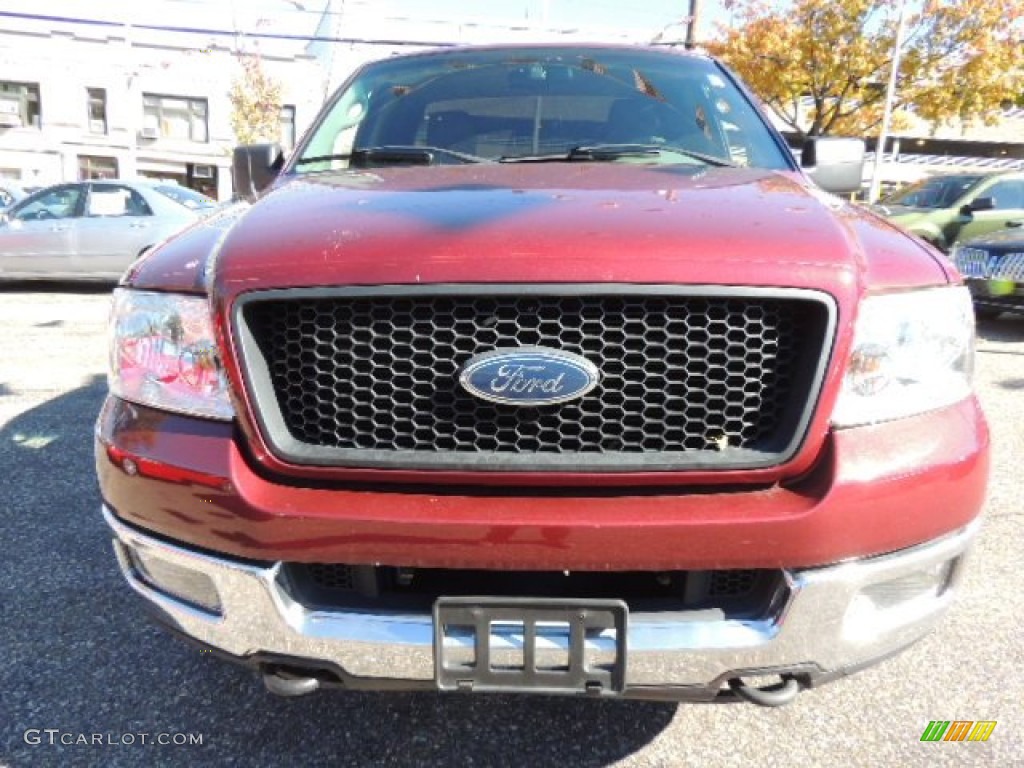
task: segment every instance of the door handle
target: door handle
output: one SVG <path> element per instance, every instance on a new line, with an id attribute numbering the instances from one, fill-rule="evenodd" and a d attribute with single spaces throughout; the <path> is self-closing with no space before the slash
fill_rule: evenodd
<path id="1" fill-rule="evenodd" d="M 130 224 L 130 228 L 137 228 L 142 229 L 147 228 L 150 226 L 148 222 L 136 222 Z"/>
<path id="2" fill-rule="evenodd" d="M 1020 220 L 1009 220 L 1004 223 L 1009 228 L 1018 228 L 1024 225 L 1024 221 Z"/>
<path id="3" fill-rule="evenodd" d="M 68 230 L 68 225 L 53 225 L 50 227 L 50 231 L 55 232 L 60 232 Z"/>

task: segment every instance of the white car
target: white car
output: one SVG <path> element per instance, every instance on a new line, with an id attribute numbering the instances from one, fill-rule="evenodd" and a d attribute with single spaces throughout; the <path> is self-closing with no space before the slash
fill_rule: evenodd
<path id="1" fill-rule="evenodd" d="M 217 202 L 186 187 L 155 181 L 95 180 L 56 185 L 40 190 L 0 213 L 0 279 L 61 279 L 115 281 L 140 254 L 217 209 Z"/>

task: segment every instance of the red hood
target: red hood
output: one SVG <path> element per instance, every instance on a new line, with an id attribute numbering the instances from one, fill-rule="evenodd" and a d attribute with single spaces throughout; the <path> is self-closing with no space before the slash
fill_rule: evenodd
<path id="1" fill-rule="evenodd" d="M 548 282 L 697 283 L 823 287 L 835 293 L 946 282 L 946 274 L 925 250 L 878 217 L 805 186 L 798 177 L 751 169 L 715 169 L 615 163 L 542 163 L 413 168 L 323 174 L 287 180 L 240 216 L 223 241 L 216 267 L 218 292 L 224 300 L 246 290 L 286 286 L 484 282 Z M 185 260 L 204 259 L 216 238 L 201 230 L 173 243 L 173 252 L 140 267 L 133 282 L 163 287 Z"/>

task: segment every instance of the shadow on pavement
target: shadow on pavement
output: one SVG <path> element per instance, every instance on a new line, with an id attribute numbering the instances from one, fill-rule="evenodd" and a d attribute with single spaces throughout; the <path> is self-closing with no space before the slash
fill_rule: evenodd
<path id="1" fill-rule="evenodd" d="M 979 319 L 976 327 L 979 352 L 993 354 L 1024 354 L 1024 353 L 1016 350 L 993 350 L 985 348 L 985 342 L 1019 342 L 1024 341 L 1024 316 L 1004 314 L 994 318 Z"/>
<path id="2" fill-rule="evenodd" d="M 291 701 L 271 697 L 250 672 L 220 662 L 154 628 L 118 571 L 101 517 L 92 459 L 92 427 L 106 387 L 98 375 L 87 385 L 23 413 L 0 430 L 0 482 L 6 502 L 0 533 L 0 598 L 5 632 L 0 633 L 0 707 L 4 711 L 0 765 L 141 765 L 168 764 L 313 765 L 600 766 L 619 760 L 643 748 L 669 726 L 677 707 L 667 704 L 503 696 L 463 697 L 422 694 L 330 693 Z M 141 734 L 202 734 L 202 746 L 142 746 Z M 59 745 L 61 734 L 98 734 L 115 745 Z M 56 745 L 25 743 L 26 729 L 60 729 Z M 134 744 L 116 743 L 133 733 Z"/>

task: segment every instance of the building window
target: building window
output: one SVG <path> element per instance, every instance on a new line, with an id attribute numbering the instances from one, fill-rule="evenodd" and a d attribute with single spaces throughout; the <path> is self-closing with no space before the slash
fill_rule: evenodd
<path id="1" fill-rule="evenodd" d="M 0 127 L 40 127 L 40 97 L 38 84 L 6 82 L 0 82 Z"/>
<path id="2" fill-rule="evenodd" d="M 285 149 L 290 149 L 294 148 L 296 135 L 295 128 L 295 106 L 285 105 L 280 109 L 280 142 Z"/>
<path id="3" fill-rule="evenodd" d="M 90 133 L 97 134 L 107 134 L 107 117 L 106 90 L 99 88 L 87 88 L 88 108 L 88 129 Z"/>
<path id="4" fill-rule="evenodd" d="M 118 164 L 116 158 L 110 157 L 80 155 L 78 159 L 79 169 L 79 180 L 83 181 L 97 179 L 110 179 L 117 178 L 118 174 Z"/>
<path id="5" fill-rule="evenodd" d="M 218 179 L 218 170 L 216 166 L 199 164 L 189 165 L 190 172 L 187 186 L 194 190 L 214 199 L 218 197 L 217 187 Z M 185 203 L 188 207 L 192 206 Z"/>
<path id="6" fill-rule="evenodd" d="M 199 142 L 208 142 L 207 100 L 149 94 L 143 95 L 144 116 L 142 133 L 145 138 L 163 138 Z"/>

